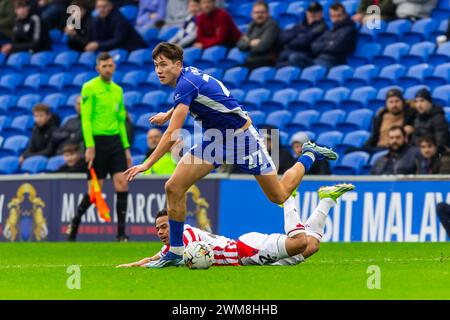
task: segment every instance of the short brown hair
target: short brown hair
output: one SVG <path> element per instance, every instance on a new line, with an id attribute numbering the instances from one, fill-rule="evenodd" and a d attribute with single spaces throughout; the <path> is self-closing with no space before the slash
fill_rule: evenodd
<path id="1" fill-rule="evenodd" d="M 344 11 L 342 12 L 346 13 L 346 10 L 344 5 L 341 4 L 343 3 L 337 2 L 336 2 L 332 4 L 329 8 L 334 11 Z"/>
<path id="2" fill-rule="evenodd" d="M 63 153 L 78 153 L 80 150 L 80 146 L 78 144 L 72 143 L 65 143 L 63 147 Z"/>
<path id="3" fill-rule="evenodd" d="M 437 143 L 435 137 L 431 135 L 428 134 L 418 138 L 417 143 L 418 146 L 425 142 L 426 143 L 431 144 L 435 146 L 437 146 Z"/>
<path id="4" fill-rule="evenodd" d="M 100 53 L 99 53 L 96 59 L 96 63 L 99 64 L 100 61 L 105 61 L 113 58 L 112 57 L 108 52 L 102 52 Z"/>
<path id="5" fill-rule="evenodd" d="M 48 105 L 41 103 L 37 103 L 33 108 L 33 113 L 38 112 L 43 112 L 49 115 L 51 112 L 50 107 Z"/>
<path id="6" fill-rule="evenodd" d="M 399 125 L 396 125 L 392 126 L 389 130 L 389 132 L 399 130 L 403 133 L 402 134 L 404 137 L 407 136 L 406 132 L 404 128 L 405 127 L 403 127 Z"/>
<path id="7" fill-rule="evenodd" d="M 162 55 L 164 56 L 173 62 L 179 61 L 183 62 L 183 49 L 179 46 L 178 45 L 166 42 L 161 42 L 156 46 L 152 52 L 152 57 L 154 61 L 158 56 Z"/>
<path id="8" fill-rule="evenodd" d="M 30 7 L 30 2 L 27 0 L 14 0 L 14 3 L 13 1 L 14 8 L 29 7 Z"/>

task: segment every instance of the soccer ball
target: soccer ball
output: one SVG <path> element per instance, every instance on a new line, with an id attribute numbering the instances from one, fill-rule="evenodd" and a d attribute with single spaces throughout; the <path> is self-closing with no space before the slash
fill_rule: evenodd
<path id="1" fill-rule="evenodd" d="M 196 241 L 190 243 L 185 247 L 183 255 L 183 259 L 186 266 L 191 269 L 208 269 L 214 262 L 213 252 L 210 246 L 206 242 L 202 241 Z"/>

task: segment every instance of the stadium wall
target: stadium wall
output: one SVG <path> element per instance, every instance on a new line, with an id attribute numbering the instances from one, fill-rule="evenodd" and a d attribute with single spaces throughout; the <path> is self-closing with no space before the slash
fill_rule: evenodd
<path id="1" fill-rule="evenodd" d="M 443 201 L 450 203 L 450 176 L 381 177 L 355 176 L 330 176 L 326 177 L 308 177 L 301 183 L 299 202 L 303 222 L 307 219 L 318 202 L 317 190 L 320 186 L 345 181 L 356 185 L 356 191 L 347 193 L 331 212 L 326 222 L 324 241 L 369 241 L 399 241 L 420 242 L 449 240 L 436 214 L 436 205 Z M 0 177 L 0 241 L 64 241 L 66 228 L 76 211 L 76 207 L 86 189 L 85 175 L 15 175 Z M 267 233 L 284 232 L 282 209 L 268 201 L 253 177 L 238 175 L 215 175 L 201 181 L 187 194 L 188 210 L 187 223 L 206 228 L 232 238 L 238 238 L 241 234 L 252 231 Z M 166 177 L 141 177 L 130 185 L 127 219 L 127 232 L 133 241 L 157 241 L 156 232 L 153 224 L 155 215 L 165 204 L 164 184 Z M 107 181 L 103 190 L 106 200 L 112 211 L 113 223 L 105 223 L 100 220 L 93 205 L 84 216 L 78 239 L 82 241 L 113 241 L 116 233 L 115 197 L 111 181 Z"/>

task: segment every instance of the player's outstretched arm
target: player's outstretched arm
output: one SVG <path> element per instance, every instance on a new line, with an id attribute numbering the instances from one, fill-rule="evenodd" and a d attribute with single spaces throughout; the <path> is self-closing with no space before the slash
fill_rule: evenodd
<path id="1" fill-rule="evenodd" d="M 124 172 L 127 180 L 129 181 L 133 180 L 138 173 L 143 172 L 149 169 L 166 153 L 170 150 L 173 145 L 177 140 L 173 138 L 178 130 L 182 128 L 186 117 L 189 110 L 189 106 L 179 103 L 174 110 L 172 116 L 171 116 L 169 125 L 167 129 L 164 133 L 154 152 L 150 156 L 144 163 L 140 165 L 134 166 L 130 168 Z"/>
<path id="2" fill-rule="evenodd" d="M 151 257 L 144 258 L 138 261 L 126 264 L 121 264 L 115 267 L 118 267 L 116 268 L 133 267 L 143 267 L 150 262 L 153 261 L 159 260 L 161 258 L 159 254 L 160 253 L 158 253 Z"/>
<path id="3" fill-rule="evenodd" d="M 174 108 L 172 108 L 167 112 L 161 112 L 151 117 L 149 120 L 151 124 L 156 125 L 162 126 L 163 125 L 168 121 L 170 120 L 174 110 Z"/>

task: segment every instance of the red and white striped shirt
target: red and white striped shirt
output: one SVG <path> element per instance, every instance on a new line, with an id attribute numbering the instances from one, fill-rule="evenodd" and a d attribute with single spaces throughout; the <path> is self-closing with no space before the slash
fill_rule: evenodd
<path id="1" fill-rule="evenodd" d="M 193 227 L 185 223 L 184 227 L 183 238 L 184 246 L 187 246 L 190 242 L 199 241 L 203 241 L 209 244 L 213 248 L 214 254 L 215 266 L 224 266 L 226 265 L 239 266 L 238 257 L 238 252 L 235 240 L 230 239 L 223 236 L 212 234 L 203 230 Z M 169 246 L 164 245 L 159 253 L 161 257 L 165 255 L 169 250 Z"/>

